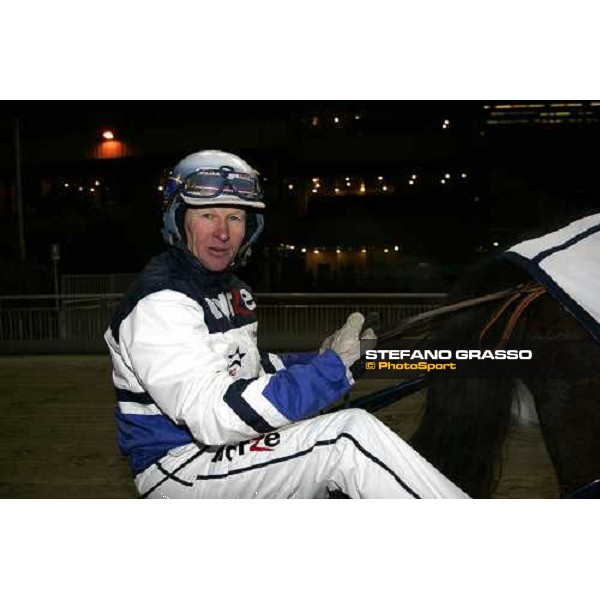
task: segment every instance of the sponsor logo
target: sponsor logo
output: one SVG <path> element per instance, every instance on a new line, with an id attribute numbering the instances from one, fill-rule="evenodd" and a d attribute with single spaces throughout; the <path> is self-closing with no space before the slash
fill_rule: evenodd
<path id="1" fill-rule="evenodd" d="M 217 319 L 230 318 L 236 315 L 245 316 L 249 316 L 253 314 L 256 309 L 256 304 L 251 293 L 247 290 L 243 288 L 233 288 L 230 292 L 220 293 L 217 297 L 211 298 L 205 298 L 206 303 L 213 316 Z"/>
<path id="2" fill-rule="evenodd" d="M 235 377 L 241 367 L 243 357 L 246 356 L 246 353 L 241 353 L 238 345 L 238 347 L 233 354 L 228 355 L 229 362 L 228 367 L 228 372 L 231 377 Z"/>
<path id="3" fill-rule="evenodd" d="M 225 459 L 230 462 L 237 456 L 243 456 L 248 453 L 257 452 L 272 452 L 276 446 L 280 445 L 281 439 L 279 432 L 273 432 L 250 440 L 246 440 L 236 444 L 221 446 L 212 460 L 211 463 L 221 462 Z"/>

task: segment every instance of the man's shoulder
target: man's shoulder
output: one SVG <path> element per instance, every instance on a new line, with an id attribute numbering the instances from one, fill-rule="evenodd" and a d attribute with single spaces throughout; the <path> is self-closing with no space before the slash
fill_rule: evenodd
<path id="1" fill-rule="evenodd" d="M 180 264 L 176 261 L 171 252 L 167 251 L 152 258 L 145 266 L 135 279 L 127 293 L 126 298 L 136 298 L 137 301 L 150 294 L 166 289 L 173 289 L 177 291 L 184 291 L 186 282 L 190 278 L 183 271 Z"/>
<path id="2" fill-rule="evenodd" d="M 169 250 L 152 258 L 134 280 L 115 312 L 110 326 L 114 337 L 118 340 L 118 331 L 121 323 L 130 314 L 140 301 L 150 295 L 166 290 L 176 291 L 192 297 L 193 293 L 190 287 L 189 276 L 185 274 L 180 264 Z"/>

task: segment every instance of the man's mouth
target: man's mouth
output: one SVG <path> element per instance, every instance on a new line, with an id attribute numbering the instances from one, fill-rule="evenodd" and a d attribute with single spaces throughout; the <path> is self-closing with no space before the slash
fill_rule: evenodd
<path id="1" fill-rule="evenodd" d="M 215 255 L 220 256 L 227 255 L 229 252 L 229 248 L 225 248 L 209 247 L 209 252 Z"/>

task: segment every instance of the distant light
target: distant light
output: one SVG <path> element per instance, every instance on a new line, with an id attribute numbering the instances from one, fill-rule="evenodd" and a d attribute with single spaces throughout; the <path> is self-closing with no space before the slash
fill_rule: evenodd
<path id="1" fill-rule="evenodd" d="M 461 177 L 464 178 L 468 177 L 467 176 L 467 174 L 465 173 L 461 173 Z"/>
<path id="2" fill-rule="evenodd" d="M 451 177 L 449 173 L 446 173 L 444 177 L 447 179 L 451 179 L 449 178 Z"/>
<path id="3" fill-rule="evenodd" d="M 389 249 L 387 248 L 385 248 L 384 251 L 384 253 L 389 253 Z"/>
<path id="4" fill-rule="evenodd" d="M 337 250 L 336 248 L 336 254 L 340 254 L 341 252 L 342 251 L 338 248 Z"/>
<path id="5" fill-rule="evenodd" d="M 346 181 L 350 181 L 350 177 L 346 177 L 345 179 Z"/>
<path id="6" fill-rule="evenodd" d="M 294 188 L 293 184 L 289 184 L 288 187 L 289 190 L 293 190 Z"/>
<path id="7" fill-rule="evenodd" d="M 499 243 L 497 242 L 493 242 L 493 244 L 491 244 L 495 247 L 498 247 L 499 245 Z"/>
<path id="8" fill-rule="evenodd" d="M 366 253 L 367 251 L 367 250 L 363 248 L 361 251 L 361 253 Z"/>
<path id="9" fill-rule="evenodd" d="M 378 176 L 378 180 L 381 181 L 383 180 L 383 176 Z"/>
<path id="10" fill-rule="evenodd" d="M 360 119 L 360 115 L 355 115 L 355 120 L 359 120 Z"/>
<path id="11" fill-rule="evenodd" d="M 414 180 L 410 179 L 412 180 L 409 180 L 409 185 L 414 185 L 415 181 L 414 183 Z"/>
<path id="12" fill-rule="evenodd" d="M 396 245 L 395 247 L 394 245 L 394 249 L 395 251 L 399 251 L 399 246 Z"/>
<path id="13" fill-rule="evenodd" d="M 102 137 L 106 140 L 113 140 L 115 136 L 114 137 L 114 132 L 110 130 L 105 130 L 104 132 L 103 130 Z"/>
<path id="14" fill-rule="evenodd" d="M 321 184 L 320 183 L 316 183 L 315 185 L 315 189 L 316 187 L 317 189 L 321 187 Z"/>
<path id="15" fill-rule="evenodd" d="M 83 187 L 80 186 L 78 189 L 79 191 L 83 191 Z"/>
<path id="16" fill-rule="evenodd" d="M 365 189 L 366 189 L 364 184 L 361 184 L 360 188 L 360 192 L 363 193 L 365 193 Z"/>
<path id="17" fill-rule="evenodd" d="M 339 188 L 335 188 L 335 193 L 339 193 L 340 192 Z"/>
<path id="18" fill-rule="evenodd" d="M 292 250 L 295 250 L 295 245 L 291 245 L 288 247 Z"/>
<path id="19" fill-rule="evenodd" d="M 443 178 L 441 181 L 442 184 L 445 184 L 446 182 L 445 178 L 444 180 Z"/>
<path id="20" fill-rule="evenodd" d="M 95 186 L 99 186 L 100 185 L 100 181 L 96 180 L 95 180 L 94 184 Z"/>
<path id="21" fill-rule="evenodd" d="M 313 178 L 312 177 L 312 182 L 315 183 L 319 181 L 319 178 L 317 177 Z"/>
<path id="22" fill-rule="evenodd" d="M 351 183 L 350 182 L 346 182 L 346 186 L 349 187 L 351 186 Z"/>
<path id="23" fill-rule="evenodd" d="M 91 193 L 95 192 L 95 188 L 91 187 L 90 190 L 90 192 L 93 192 Z"/>
<path id="24" fill-rule="evenodd" d="M 69 188 L 69 183 L 65 183 L 64 186 L 65 188 Z"/>
<path id="25" fill-rule="evenodd" d="M 315 188 L 313 188 L 312 191 L 312 193 L 317 193 L 318 190 Z"/>
<path id="26" fill-rule="evenodd" d="M 306 253 L 307 252 L 306 248 L 303 247 L 301 250 L 302 253 Z"/>
<path id="27" fill-rule="evenodd" d="M 313 254 L 319 254 L 319 250 L 318 249 L 314 249 L 316 250 L 313 250 Z"/>
<path id="28" fill-rule="evenodd" d="M 388 187 L 384 185 L 382 188 L 383 191 L 387 191 L 388 189 Z"/>
<path id="29" fill-rule="evenodd" d="M 312 119 L 312 125 L 317 127 L 319 120 L 318 116 L 314 116 Z"/>
<path id="30" fill-rule="evenodd" d="M 161 185 L 160 185 L 157 187 L 158 191 L 162 192 L 164 189 L 165 188 Z"/>
<path id="31" fill-rule="evenodd" d="M 335 123 L 339 123 L 340 121 L 341 120 L 337 117 L 334 117 L 334 121 Z"/>

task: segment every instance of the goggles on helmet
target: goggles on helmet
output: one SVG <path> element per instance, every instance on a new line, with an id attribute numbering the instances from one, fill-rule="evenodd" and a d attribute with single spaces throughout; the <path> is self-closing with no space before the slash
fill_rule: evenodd
<path id="1" fill-rule="evenodd" d="M 193 172 L 183 179 L 170 179 L 167 185 L 173 188 L 168 192 L 181 194 L 186 198 L 210 199 L 225 195 L 234 195 L 243 200 L 261 200 L 263 196 L 258 178 L 255 174 L 239 173 L 228 167 L 222 167 L 218 169 L 201 169 Z"/>

